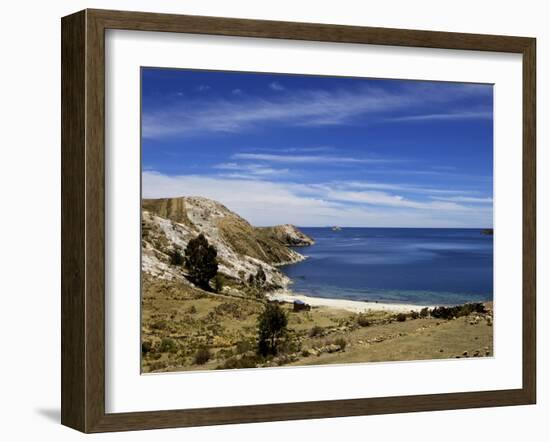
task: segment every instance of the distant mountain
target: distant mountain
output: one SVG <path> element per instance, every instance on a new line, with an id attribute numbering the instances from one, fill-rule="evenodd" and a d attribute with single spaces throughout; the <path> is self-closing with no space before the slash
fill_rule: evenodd
<path id="1" fill-rule="evenodd" d="M 315 241 L 290 224 L 271 227 L 255 227 L 220 203 L 206 198 L 198 197 L 181 197 L 163 199 L 143 199 L 142 204 L 142 270 L 152 276 L 164 279 L 185 279 L 180 268 L 170 264 L 170 257 L 175 249 L 180 249 L 182 254 L 189 241 L 202 232 L 209 242 L 218 250 L 219 272 L 231 278 L 246 282 L 250 275 L 255 275 L 261 265 L 266 274 L 267 282 L 274 286 L 285 287 L 290 281 L 276 267 L 280 265 L 298 262 L 306 258 L 289 247 L 311 245 Z"/>

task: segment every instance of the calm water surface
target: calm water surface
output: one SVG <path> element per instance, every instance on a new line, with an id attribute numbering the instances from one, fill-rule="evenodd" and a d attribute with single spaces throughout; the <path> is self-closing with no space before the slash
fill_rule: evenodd
<path id="1" fill-rule="evenodd" d="M 281 268 L 293 281 L 292 291 L 299 293 L 319 297 L 419 304 L 454 304 L 467 302 L 491 300 L 493 295 L 493 237 L 481 234 L 481 229 L 413 229 L 385 228 L 344 228 L 338 232 L 328 228 L 299 228 L 305 233 L 314 238 L 317 244 L 296 249 L 309 258 L 300 263 Z"/>

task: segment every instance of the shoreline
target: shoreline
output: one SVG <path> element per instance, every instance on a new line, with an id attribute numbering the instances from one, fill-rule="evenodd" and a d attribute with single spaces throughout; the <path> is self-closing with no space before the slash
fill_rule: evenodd
<path id="1" fill-rule="evenodd" d="M 382 311 L 398 313 L 407 313 L 413 311 L 419 311 L 424 307 L 434 308 L 434 305 L 422 305 L 395 303 L 387 303 L 364 301 L 356 301 L 343 299 L 314 297 L 300 294 L 296 294 L 287 289 L 282 289 L 274 292 L 266 293 L 267 300 L 292 303 L 297 300 L 301 301 L 313 307 L 322 307 L 350 311 L 350 312 L 359 313 L 370 311 Z"/>

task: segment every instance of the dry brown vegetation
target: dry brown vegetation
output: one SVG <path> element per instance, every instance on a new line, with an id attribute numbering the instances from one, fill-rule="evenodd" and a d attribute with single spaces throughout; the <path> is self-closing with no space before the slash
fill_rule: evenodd
<path id="1" fill-rule="evenodd" d="M 492 356 L 492 311 L 446 320 L 408 314 L 404 320 L 391 313 L 372 311 L 359 315 L 344 311 L 325 308 L 314 308 L 309 311 L 293 312 L 290 304 L 281 304 L 288 317 L 288 334 L 277 355 L 269 358 L 261 358 L 256 353 L 257 319 L 264 306 L 262 298 L 251 296 L 238 297 L 207 292 L 176 282 L 166 281 L 145 277 L 143 281 L 142 320 L 142 372 L 149 372 L 243 368 L 291 365 L 313 365 L 339 363 L 416 360 Z"/>

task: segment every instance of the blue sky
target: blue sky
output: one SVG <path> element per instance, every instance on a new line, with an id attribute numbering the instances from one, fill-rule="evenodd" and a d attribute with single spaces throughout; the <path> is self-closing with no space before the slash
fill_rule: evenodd
<path id="1" fill-rule="evenodd" d="M 493 139 L 493 89 L 491 85 L 457 83 L 208 71 L 144 68 L 142 72 L 142 188 L 144 198 L 203 196 L 218 200 L 255 225 L 291 223 L 301 226 L 430 227 L 492 227 Z"/>

